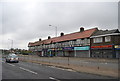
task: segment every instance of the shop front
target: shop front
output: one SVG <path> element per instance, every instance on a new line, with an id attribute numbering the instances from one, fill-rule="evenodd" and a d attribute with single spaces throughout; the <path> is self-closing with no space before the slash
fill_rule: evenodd
<path id="1" fill-rule="evenodd" d="M 116 58 L 120 58 L 120 45 L 116 45 L 114 46 L 115 50 Z"/>
<path id="2" fill-rule="evenodd" d="M 42 49 L 42 55 L 46 57 L 47 56 L 48 56 L 47 50 L 49 49 Z"/>
<path id="3" fill-rule="evenodd" d="M 105 58 L 114 58 L 115 57 L 113 45 L 102 45 L 100 46 L 91 46 L 91 57 Z"/>
<path id="4" fill-rule="evenodd" d="M 63 48 L 61 47 L 62 48 L 57 48 L 57 56 L 64 56 Z"/>
<path id="5" fill-rule="evenodd" d="M 42 56 L 42 49 L 38 49 L 37 51 L 37 55 L 40 56 Z"/>
<path id="6" fill-rule="evenodd" d="M 74 47 L 64 47 L 63 50 L 63 55 L 65 56 L 74 57 Z"/>
<path id="7" fill-rule="evenodd" d="M 73 56 L 78 57 L 90 57 L 90 47 L 88 46 L 84 46 L 82 47 L 74 47 L 74 53 L 75 55 Z"/>
<path id="8" fill-rule="evenodd" d="M 56 52 L 55 50 L 57 49 L 53 48 L 50 48 L 52 49 L 48 49 L 47 52 L 47 56 L 51 56 L 49 57 L 55 56 Z"/>

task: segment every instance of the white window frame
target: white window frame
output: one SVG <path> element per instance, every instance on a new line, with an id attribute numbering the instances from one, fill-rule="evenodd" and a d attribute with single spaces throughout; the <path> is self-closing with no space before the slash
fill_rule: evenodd
<path id="1" fill-rule="evenodd" d="M 105 42 L 110 42 L 111 40 L 111 36 L 106 36 L 105 38 Z"/>
<path id="2" fill-rule="evenodd" d="M 97 38 L 93 38 L 93 43 L 99 43 L 103 42 L 103 37 L 95 37 Z"/>

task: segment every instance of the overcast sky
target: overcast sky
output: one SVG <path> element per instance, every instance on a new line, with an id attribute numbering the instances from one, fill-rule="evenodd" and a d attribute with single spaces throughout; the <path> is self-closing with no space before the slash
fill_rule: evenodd
<path id="1" fill-rule="evenodd" d="M 88 29 L 97 27 L 100 29 L 117 29 L 118 27 L 118 2 L 114 2 L 117 0 L 110 0 L 113 2 L 107 2 L 109 1 L 103 2 L 93 2 L 95 1 L 88 2 L 85 0 L 85 2 L 79 2 L 78 0 L 75 2 L 64 1 L 60 2 L 52 1 L 41 1 L 43 2 L 35 1 L 15 1 L 13 0 L 9 1 L 5 0 L 7 1 L 1 1 L 0 4 L 0 16 L 1 14 L 0 23 L 0 31 L 1 29 L 0 36 L 2 45 L 0 45 L 0 49 L 2 48 L 6 49 L 10 49 L 12 40 L 13 40 L 13 47 L 16 48 L 27 49 L 27 46 L 29 42 L 31 42 L 38 41 L 40 37 L 43 41 L 43 39 L 47 39 L 48 36 L 54 37 L 55 35 L 55 26 L 57 26 L 58 30 L 57 36 L 58 35 L 59 37 L 60 33 L 60 32 L 64 32 L 66 34 L 75 32 L 79 31 L 80 26 L 81 27 L 85 27 L 83 28 Z M 53 25 L 54 26 L 49 26 L 49 24 Z"/>

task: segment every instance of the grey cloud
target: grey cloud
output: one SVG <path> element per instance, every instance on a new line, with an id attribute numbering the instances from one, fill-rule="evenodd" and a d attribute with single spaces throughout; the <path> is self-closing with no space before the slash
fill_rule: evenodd
<path id="1" fill-rule="evenodd" d="M 48 34 L 49 35 L 53 37 L 55 36 L 55 27 L 49 27 L 49 24 L 51 24 L 58 27 L 58 36 L 60 32 L 64 32 L 65 34 L 78 31 L 80 26 L 84 26 L 86 30 L 87 29 L 92 28 L 96 26 L 97 26 L 101 29 L 110 29 L 117 28 L 118 26 L 117 18 L 118 16 L 117 12 L 118 8 L 117 2 L 110 2 L 98 3 L 94 3 L 70 2 L 56 2 L 38 3 L 34 3 L 32 6 L 32 3 L 16 2 L 10 2 L 6 3 L 6 1 L 3 5 L 3 16 L 2 20 L 3 28 L 3 34 L 5 35 L 10 33 L 14 33 L 13 38 L 20 41 L 25 41 L 26 44 L 26 41 L 31 41 L 32 39 L 41 38 L 47 38 Z M 17 43 L 16 44 L 19 48 L 19 44 Z M 25 45 L 20 47 L 26 47 Z"/>

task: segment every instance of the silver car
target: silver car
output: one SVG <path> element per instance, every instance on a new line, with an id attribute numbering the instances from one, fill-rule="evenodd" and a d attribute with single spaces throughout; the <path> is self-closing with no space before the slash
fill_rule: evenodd
<path id="1" fill-rule="evenodd" d="M 15 54 L 9 54 L 6 58 L 6 62 L 14 62 L 18 63 L 19 61 L 19 59 L 17 55 Z"/>

